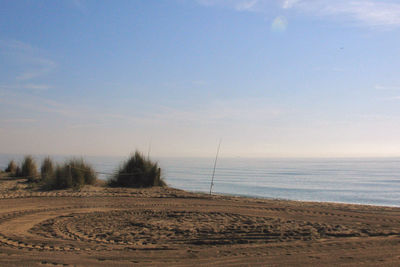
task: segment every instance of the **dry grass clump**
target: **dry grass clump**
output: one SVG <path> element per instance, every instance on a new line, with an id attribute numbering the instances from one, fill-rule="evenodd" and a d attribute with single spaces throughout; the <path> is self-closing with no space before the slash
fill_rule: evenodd
<path id="1" fill-rule="evenodd" d="M 97 178 L 96 173 L 92 167 L 81 159 L 73 159 L 60 166 L 57 166 L 53 176 L 51 176 L 50 179 L 43 180 L 44 188 L 51 189 L 57 189 L 74 188 L 76 189 L 88 184 L 91 185 L 95 184 Z"/>
<path id="2" fill-rule="evenodd" d="M 30 156 L 25 156 L 25 157 L 22 163 L 21 168 L 20 174 L 17 176 L 20 176 L 28 179 L 28 182 L 32 182 L 37 181 L 39 177 L 36 163 L 32 157 Z"/>
<path id="3" fill-rule="evenodd" d="M 108 185 L 115 187 L 132 187 L 139 188 L 143 187 L 162 186 L 166 186 L 166 184 L 161 177 L 161 169 L 159 168 L 157 163 L 145 158 L 142 154 L 136 151 L 119 169 L 115 175 L 109 180 Z"/>
<path id="4" fill-rule="evenodd" d="M 54 165 L 50 157 L 46 157 L 43 161 L 41 167 L 41 182 L 48 185 L 53 178 L 54 176 Z"/>
<path id="5" fill-rule="evenodd" d="M 15 175 L 17 171 L 18 167 L 14 160 L 11 160 L 8 165 L 6 169 L 5 168 L 5 172 L 10 173 L 10 175 Z"/>
<path id="6" fill-rule="evenodd" d="M 39 177 L 36 163 L 32 156 L 27 155 L 29 156 L 25 156 L 24 160 L 20 166 L 16 164 L 14 160 L 11 160 L 5 170 L 5 172 L 9 174 L 9 176 L 19 178 L 27 178 L 28 182 L 32 182 L 37 181 Z"/>
<path id="7" fill-rule="evenodd" d="M 21 166 L 18 166 L 14 161 L 10 161 L 5 171 L 9 173 L 10 176 L 22 178 L 26 178 L 28 183 L 34 187 L 38 186 L 46 190 L 73 188 L 80 188 L 85 185 L 92 185 L 96 183 L 97 177 L 96 173 L 92 167 L 81 159 L 72 159 L 61 165 L 56 166 L 50 158 L 51 157 L 46 157 L 42 162 L 39 175 L 35 160 L 30 156 L 26 156 L 23 161 Z"/>

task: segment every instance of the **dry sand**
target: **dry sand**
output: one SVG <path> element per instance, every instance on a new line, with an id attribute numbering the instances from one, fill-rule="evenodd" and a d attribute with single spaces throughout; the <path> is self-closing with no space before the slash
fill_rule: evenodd
<path id="1" fill-rule="evenodd" d="M 29 189 L 23 180 L 9 180 L 2 178 L 0 182 L 0 266 L 123 266 L 127 265 L 194 266 L 245 266 L 249 265 L 276 266 L 324 265 L 367 266 L 400 266 L 400 208 L 377 207 L 369 206 L 256 199 L 196 194 L 170 188 L 136 189 L 119 189 L 96 186 L 86 187 L 80 191 L 66 191 L 40 192 Z"/>

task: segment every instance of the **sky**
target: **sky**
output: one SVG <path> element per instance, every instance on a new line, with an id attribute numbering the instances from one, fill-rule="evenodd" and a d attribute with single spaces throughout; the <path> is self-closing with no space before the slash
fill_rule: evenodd
<path id="1" fill-rule="evenodd" d="M 222 157 L 377 157 L 400 156 L 400 2 L 396 0 L 208 0 L 100 1 L 82 0 L 46 1 L 0 0 L 0 152 L 18 154 L 97 155 L 124 156 L 138 149 L 161 157 L 214 157 L 220 137 Z"/>

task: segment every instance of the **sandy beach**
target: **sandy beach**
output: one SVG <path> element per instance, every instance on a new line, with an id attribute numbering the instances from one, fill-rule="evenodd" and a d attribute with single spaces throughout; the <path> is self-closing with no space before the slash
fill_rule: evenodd
<path id="1" fill-rule="evenodd" d="M 400 266 L 400 208 L 381 207 L 327 203 L 302 202 L 197 194 L 169 188 L 135 189 L 109 188 L 98 186 L 87 186 L 79 191 L 67 190 L 43 192 L 29 189 L 24 181 L 2 178 L 0 184 L 0 266 L 130 266 L 164 265 L 177 266 L 294 266 L 324 265 L 367 266 Z"/>

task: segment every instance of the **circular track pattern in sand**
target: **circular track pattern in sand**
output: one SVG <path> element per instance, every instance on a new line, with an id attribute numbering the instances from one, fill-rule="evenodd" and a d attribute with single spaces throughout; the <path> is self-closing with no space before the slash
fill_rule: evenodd
<path id="1" fill-rule="evenodd" d="M 178 262 L 210 264 L 227 265 L 226 258 L 234 265 L 247 265 L 250 259 L 255 265 L 267 259 L 280 263 L 284 257 L 288 264 L 298 262 L 291 259 L 291 255 L 295 255 L 315 264 L 321 260 L 321 255 L 346 263 L 351 261 L 350 257 L 362 256 L 364 260 L 375 263 L 376 259 L 397 262 L 400 258 L 393 252 L 399 249 L 400 225 L 398 209 L 348 206 L 343 205 L 303 203 L 266 200 L 265 201 L 218 197 L 208 197 L 167 190 L 158 192 L 147 191 L 86 193 L 79 195 L 62 192 L 55 196 L 51 193 L 5 197 L 0 200 L 0 252 L 6 257 L 0 261 L 0 265 L 21 258 L 20 265 L 28 265 L 33 262 L 48 265 L 85 264 L 94 266 L 100 264 L 107 266 L 117 263 L 122 263 L 128 266 L 133 263 L 140 264 L 160 263 L 168 262 L 173 265 Z M 350 251 L 347 256 L 343 256 L 343 251 Z M 370 254 L 379 256 L 370 258 Z M 380 212 L 379 217 L 373 212 Z M 311 252 L 315 254 L 308 257 Z"/>
<path id="2" fill-rule="evenodd" d="M 318 223 L 314 225 L 307 222 L 285 221 L 278 218 L 273 218 L 254 216 L 249 216 L 231 213 L 169 210 L 163 211 L 144 209 L 142 210 L 117 210 L 82 213 L 75 213 L 46 220 L 35 226 L 29 231 L 43 236 L 109 244 L 136 246 L 155 246 L 187 244 L 198 245 L 238 244 L 249 243 L 265 243 L 279 240 L 281 241 L 293 239 L 300 240 L 308 240 L 312 238 L 318 238 L 321 227 Z"/>

